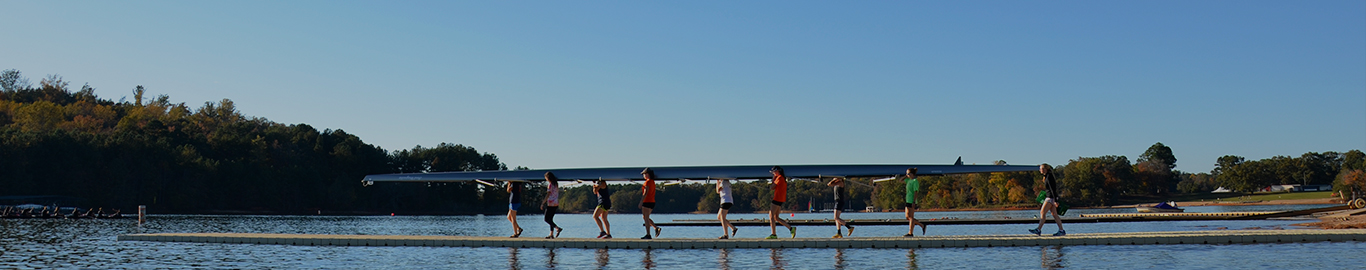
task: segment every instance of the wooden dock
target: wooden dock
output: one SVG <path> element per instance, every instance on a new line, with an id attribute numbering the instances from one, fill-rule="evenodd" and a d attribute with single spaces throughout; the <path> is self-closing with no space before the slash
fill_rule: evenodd
<path id="1" fill-rule="evenodd" d="M 663 238 L 653 240 L 564 238 L 557 239 L 447 236 L 359 235 L 275 234 L 217 233 L 171 233 L 119 235 L 118 241 L 138 241 L 319 246 L 412 246 L 435 247 L 475 247 L 629 249 L 710 249 L 733 248 L 947 248 L 970 247 L 1051 246 L 1110 245 L 1219 244 L 1298 243 L 1334 241 L 1366 241 L 1366 229 L 1346 229 L 1342 230 L 1233 230 L 1123 233 L 1081 233 L 1058 237 L 1025 235 L 984 235 L 901 237 L 854 237 L 838 239 L 823 238 L 769 239 L 746 238 L 742 239 L 709 239 Z"/>

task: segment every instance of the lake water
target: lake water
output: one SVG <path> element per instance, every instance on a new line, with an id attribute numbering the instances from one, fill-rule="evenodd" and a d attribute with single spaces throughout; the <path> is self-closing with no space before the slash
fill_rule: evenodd
<path id="1" fill-rule="evenodd" d="M 1183 269 L 1272 268 L 1346 269 L 1366 266 L 1366 242 L 1336 242 L 1277 244 L 1086 246 L 895 249 L 719 249 L 669 250 L 416 247 L 340 247 L 116 241 L 116 235 L 137 233 L 210 232 L 341 234 L 504 236 L 513 233 L 504 216 L 241 216 L 157 215 L 140 227 L 135 220 L 0 220 L 0 268 L 424 268 L 491 269 L 888 269 L 901 268 L 948 269 L 974 268 Z M 1307 229 L 1290 225 L 1306 221 L 1262 220 L 1258 221 L 1202 221 L 1063 224 L 1069 233 L 1212 230 L 1217 229 Z M 954 225 L 929 227 L 928 235 L 980 235 L 1023 234 L 1035 225 Z M 592 238 L 599 232 L 588 214 L 559 214 L 555 221 L 566 229 L 561 237 Z M 1038 211 L 968 211 L 964 212 L 921 212 L 917 218 L 1032 218 Z M 613 235 L 618 238 L 636 238 L 645 234 L 639 214 L 612 214 Z M 665 227 L 662 238 L 712 238 L 722 234 L 720 227 Z M 1282 206 L 1188 207 L 1188 212 L 1255 211 L 1303 209 L 1321 206 Z M 907 232 L 905 226 L 859 226 L 853 236 L 898 236 Z M 549 232 L 540 215 L 519 216 L 526 237 L 542 237 Z M 827 238 L 834 234 L 833 226 L 804 226 L 798 228 L 798 237 Z M 715 215 L 661 214 L 652 216 L 657 223 L 680 219 L 709 219 Z M 864 219 L 901 218 L 901 213 L 846 213 L 845 218 Z M 768 227 L 741 227 L 739 238 L 757 238 L 769 235 Z M 1130 209 L 1076 209 L 1068 214 L 1134 212 Z M 828 219 L 830 214 L 801 213 L 792 219 Z M 733 214 L 730 218 L 763 218 L 763 214 Z M 1044 226 L 1044 233 L 1052 233 L 1057 227 L 1051 223 Z"/>

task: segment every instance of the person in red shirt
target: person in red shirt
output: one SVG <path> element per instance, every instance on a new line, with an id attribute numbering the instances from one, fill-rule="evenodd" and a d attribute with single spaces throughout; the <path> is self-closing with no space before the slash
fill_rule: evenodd
<path id="1" fill-rule="evenodd" d="M 790 226 L 789 223 L 779 217 L 782 206 L 786 200 L 787 184 L 787 179 L 782 168 L 778 166 L 773 166 L 770 171 L 773 176 L 772 184 L 773 194 L 772 204 L 769 210 L 769 217 L 771 233 L 766 239 L 776 239 L 776 224 L 780 223 L 788 229 L 792 238 L 795 238 L 795 227 Z"/>
<path id="2" fill-rule="evenodd" d="M 641 173 L 645 179 L 644 183 L 642 186 L 642 199 L 639 206 L 642 211 L 644 221 L 644 225 L 646 229 L 646 235 L 640 239 L 651 239 L 650 230 L 653 226 L 654 232 L 654 236 L 658 237 L 662 229 L 654 223 L 650 216 L 651 213 L 656 204 L 655 195 L 656 188 L 654 171 L 646 167 Z"/>

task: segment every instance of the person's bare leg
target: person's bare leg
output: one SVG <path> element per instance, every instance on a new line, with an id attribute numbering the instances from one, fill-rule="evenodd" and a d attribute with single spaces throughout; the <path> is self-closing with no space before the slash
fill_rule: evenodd
<path id="1" fill-rule="evenodd" d="M 771 235 L 776 235 L 776 224 L 778 217 L 777 210 L 778 212 L 778 206 L 774 205 L 770 205 L 769 214 L 770 223 Z"/>
<path id="2" fill-rule="evenodd" d="M 726 217 L 728 210 L 724 209 L 720 209 L 717 216 L 722 225 L 723 232 L 723 236 L 730 237 L 730 227 L 734 226 L 730 223 Z"/>
<path id="3" fill-rule="evenodd" d="M 838 209 L 837 209 L 833 211 L 833 212 L 835 224 L 837 228 L 837 234 L 840 234 L 839 233 L 842 228 L 843 227 L 847 225 L 847 223 L 843 220 L 840 217 L 842 211 Z"/>
<path id="4" fill-rule="evenodd" d="M 647 235 L 651 235 L 649 232 L 651 228 L 660 228 L 656 226 L 650 217 L 652 210 L 651 208 L 641 207 L 642 212 L 643 216 L 644 224 L 647 230 Z"/>
<path id="5" fill-rule="evenodd" d="M 908 205 L 908 206 L 905 207 L 904 211 L 904 215 L 906 219 L 908 222 L 908 235 L 913 235 L 913 230 L 915 226 L 915 222 L 913 216 L 913 212 L 912 207 Z"/>
<path id="6" fill-rule="evenodd" d="M 780 218 L 781 211 L 781 207 L 773 204 L 772 208 L 773 210 L 772 214 L 776 221 L 776 222 L 781 224 L 790 230 L 792 228 L 787 221 L 784 220 Z"/>
<path id="7" fill-rule="evenodd" d="M 922 229 L 922 235 L 925 234 L 926 229 L 926 225 L 922 222 L 918 221 L 919 220 L 915 218 L 916 209 L 910 209 L 910 219 L 912 223 L 913 224 L 911 229 L 913 229 L 914 225 L 919 225 Z"/>
<path id="8" fill-rule="evenodd" d="M 604 211 L 600 208 L 596 208 L 595 206 L 595 210 L 593 214 L 593 220 L 594 218 L 596 224 L 599 228 L 601 233 L 602 232 L 606 232 L 606 231 L 603 226 L 603 219 L 601 219 L 601 215 Z"/>
<path id="9" fill-rule="evenodd" d="M 1049 211 L 1053 213 L 1053 217 L 1058 227 L 1059 231 L 1063 231 L 1063 228 L 1061 219 L 1059 215 L 1058 214 L 1057 209 L 1058 208 L 1054 207 Z"/>
<path id="10" fill-rule="evenodd" d="M 1041 206 L 1041 207 L 1039 215 L 1039 221 L 1038 225 L 1035 230 L 1041 230 L 1042 227 L 1045 223 L 1047 219 L 1047 215 L 1050 211 L 1050 207 L 1049 209 L 1050 204 L 1046 203 Z"/>
<path id="11" fill-rule="evenodd" d="M 514 236 L 518 236 L 521 229 L 517 221 L 516 216 L 516 210 L 509 210 L 508 213 L 508 220 L 512 223 L 514 231 Z"/>
<path id="12" fill-rule="evenodd" d="M 601 217 L 603 225 L 605 228 L 605 232 L 610 236 L 611 234 L 610 223 L 608 219 L 608 212 L 607 210 L 603 210 Z"/>

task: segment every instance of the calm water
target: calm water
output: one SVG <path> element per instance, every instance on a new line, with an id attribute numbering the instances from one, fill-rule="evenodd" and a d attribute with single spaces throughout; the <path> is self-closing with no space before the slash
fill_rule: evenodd
<path id="1" fill-rule="evenodd" d="M 1156 268 L 1163 269 L 1291 268 L 1336 269 L 1358 268 L 1366 264 L 1366 242 L 1290 244 L 1021 247 L 907 249 L 735 249 L 657 250 L 407 247 L 327 247 L 263 245 L 136 242 L 116 242 L 118 234 L 170 232 L 218 232 L 504 236 L 512 233 L 505 216 L 336 217 L 332 216 L 153 216 L 148 223 L 138 227 L 135 220 L 0 220 L 0 268 L 447 268 L 470 269 L 688 269 L 699 268 L 772 269 L 1005 268 L 1028 269 Z M 1063 224 L 1069 233 L 1238 229 L 1305 229 L 1289 225 L 1304 221 L 1205 221 Z M 1034 225 L 959 225 L 929 227 L 928 235 L 1022 234 Z M 597 229 L 589 215 L 558 214 L 556 222 L 567 229 L 561 237 L 596 237 Z M 994 217 L 1031 218 L 1036 211 L 920 212 L 919 219 L 947 217 L 971 218 Z M 612 214 L 613 235 L 618 238 L 635 238 L 644 234 L 639 215 Z M 721 229 L 713 227 L 666 227 L 662 237 L 699 238 L 720 236 Z M 1257 206 L 1253 207 L 1190 207 L 1191 212 L 1287 210 L 1315 206 Z M 853 236 L 897 236 L 905 233 L 905 226 L 860 226 Z M 548 227 L 539 216 L 520 216 L 526 237 L 544 237 Z M 798 237 L 828 237 L 834 234 L 833 227 L 798 227 Z M 768 227 L 741 227 L 739 237 L 756 238 L 769 235 Z M 677 219 L 708 219 L 715 215 L 653 215 L 658 223 Z M 899 218 L 901 213 L 851 213 L 846 218 Z M 1077 209 L 1072 213 L 1133 212 L 1129 209 Z M 798 214 L 794 218 L 827 218 L 830 214 Z M 731 218 L 761 218 L 760 214 L 737 214 Z M 1045 225 L 1045 234 L 1057 230 L 1054 224 Z"/>

